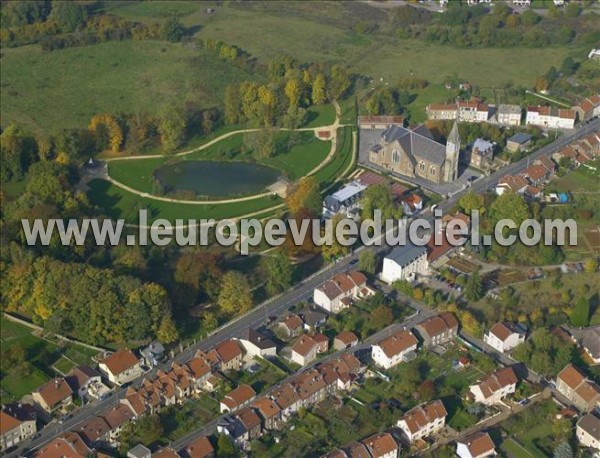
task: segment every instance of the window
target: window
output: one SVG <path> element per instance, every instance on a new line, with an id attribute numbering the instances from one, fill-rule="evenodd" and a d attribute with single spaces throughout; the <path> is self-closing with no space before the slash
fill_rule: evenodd
<path id="1" fill-rule="evenodd" d="M 422 171 L 426 170 L 425 169 L 425 165 L 424 161 L 420 161 L 419 164 L 419 169 Z"/>
<path id="2" fill-rule="evenodd" d="M 431 166 L 430 170 L 430 174 L 433 175 L 437 174 L 436 173 L 436 169 L 435 166 Z"/>
<path id="3" fill-rule="evenodd" d="M 392 153 L 392 162 L 397 163 L 401 162 L 400 161 L 400 155 L 397 149 L 394 149 Z"/>

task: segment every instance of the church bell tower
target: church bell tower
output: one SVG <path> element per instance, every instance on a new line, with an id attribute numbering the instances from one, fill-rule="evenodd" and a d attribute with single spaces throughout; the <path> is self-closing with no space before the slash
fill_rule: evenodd
<path id="1" fill-rule="evenodd" d="M 447 140 L 446 147 L 446 158 L 444 166 L 444 182 L 451 182 L 457 179 L 458 175 L 458 167 L 460 152 L 460 144 L 461 142 L 458 130 L 458 124 L 455 122 Z"/>

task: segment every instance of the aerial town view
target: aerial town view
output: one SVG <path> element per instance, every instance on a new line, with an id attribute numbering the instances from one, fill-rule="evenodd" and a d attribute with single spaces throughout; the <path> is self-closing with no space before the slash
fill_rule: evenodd
<path id="1" fill-rule="evenodd" d="M 600 2 L 596 0 L 0 0 L 0 456 L 14 458 L 149 458 L 262 457 L 385 458 L 414 457 L 600 458 Z"/>

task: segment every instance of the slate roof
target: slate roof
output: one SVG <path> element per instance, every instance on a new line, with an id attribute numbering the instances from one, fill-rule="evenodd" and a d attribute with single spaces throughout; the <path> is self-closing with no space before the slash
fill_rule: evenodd
<path id="1" fill-rule="evenodd" d="M 430 162 L 438 164 L 442 164 L 445 160 L 446 156 L 446 150 L 445 146 L 437 142 L 432 138 L 430 133 L 427 131 L 425 126 L 418 126 L 412 130 L 399 126 L 391 126 L 382 133 L 382 140 L 386 143 L 390 143 L 398 141 L 404 150 L 410 157 L 417 158 L 421 158 Z"/>
<path id="2" fill-rule="evenodd" d="M 427 248 L 424 246 L 418 246 L 410 244 L 408 245 L 395 247 L 386 257 L 387 259 L 391 259 L 397 264 L 404 267 L 427 252 Z"/>

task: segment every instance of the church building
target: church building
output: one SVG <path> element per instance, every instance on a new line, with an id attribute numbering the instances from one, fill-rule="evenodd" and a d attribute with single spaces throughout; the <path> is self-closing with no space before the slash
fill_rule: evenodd
<path id="1" fill-rule="evenodd" d="M 461 141 L 459 136 L 457 124 L 455 123 L 448 138 L 445 146 L 435 140 L 425 125 L 420 125 L 413 129 L 409 129 L 398 125 L 392 125 L 382 133 L 380 141 L 371 147 L 368 154 L 370 162 L 397 174 L 412 177 L 420 177 L 435 183 L 447 183 L 456 180 L 458 173 L 458 167 Z"/>

